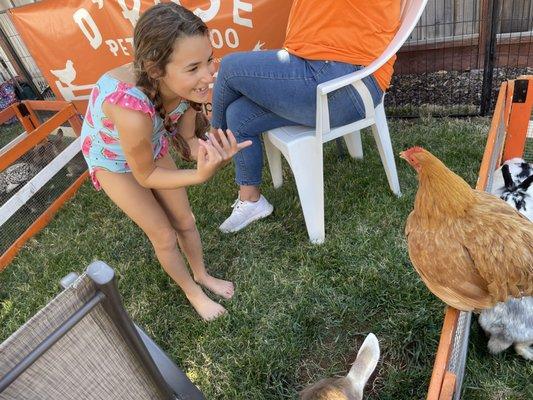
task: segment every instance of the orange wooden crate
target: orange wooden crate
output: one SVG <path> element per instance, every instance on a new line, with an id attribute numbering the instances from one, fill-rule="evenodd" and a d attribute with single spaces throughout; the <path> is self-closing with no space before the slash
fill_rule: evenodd
<path id="1" fill-rule="evenodd" d="M 80 136 L 82 123 L 81 119 L 73 105 L 64 101 L 25 101 L 14 104 L 0 112 L 0 125 L 15 115 L 28 135 L 24 139 L 0 153 L 0 172 L 17 160 L 33 147 L 44 140 L 57 128 L 68 121 L 76 135 Z M 56 212 L 67 200 L 73 196 L 84 181 L 88 176 L 88 172 L 84 172 L 54 201 L 48 207 L 13 243 L 0 257 L 0 272 L 7 266 L 26 242 L 48 224 Z M 48 111 L 58 111 L 55 115 L 42 124 L 35 112 L 39 110 Z"/>
<path id="2" fill-rule="evenodd" d="M 522 76 L 515 80 L 509 80 L 501 85 L 487 140 L 476 187 L 477 189 L 489 191 L 492 187 L 493 172 L 506 160 L 516 157 L 521 157 L 533 163 L 533 135 L 528 132 L 533 103 L 533 76 Z M 452 308 L 448 308 L 445 317 L 427 396 L 427 400 L 443 400 L 460 399 L 461 390 L 467 351 L 471 317 L 471 313 L 461 312 Z"/>

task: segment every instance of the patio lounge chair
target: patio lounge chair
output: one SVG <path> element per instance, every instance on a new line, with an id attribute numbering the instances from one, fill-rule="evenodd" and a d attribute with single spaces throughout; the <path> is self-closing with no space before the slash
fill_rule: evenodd
<path id="1" fill-rule="evenodd" d="M 63 284 L 64 290 L 4 342 L 0 346 L 0 400 L 38 400 L 144 399 L 179 399 L 204 400 L 203 396 L 187 377 L 153 341 L 133 323 L 123 308 L 114 278 L 114 271 L 105 262 L 95 261 L 88 267 L 86 272 L 74 281 Z"/>

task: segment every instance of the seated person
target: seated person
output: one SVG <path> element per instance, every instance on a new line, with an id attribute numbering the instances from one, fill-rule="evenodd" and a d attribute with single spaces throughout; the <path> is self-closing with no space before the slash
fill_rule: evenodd
<path id="1" fill-rule="evenodd" d="M 399 26 L 400 0 L 361 0 L 329 1 L 294 0 L 289 19 L 283 50 L 233 53 L 222 59 L 213 93 L 212 130 L 219 128 L 232 130 L 239 143 L 252 140 L 252 145 L 235 154 L 236 183 L 241 187 L 231 215 L 219 226 L 222 232 L 236 232 L 256 220 L 272 214 L 273 207 L 260 192 L 263 162 L 260 134 L 268 130 L 283 126 L 294 125 L 315 126 L 316 106 L 316 88 L 318 84 L 356 71 L 369 64 L 381 54 L 393 38 Z M 364 118 L 364 106 L 358 92 L 350 85 L 328 94 L 330 109 L 336 111 L 330 115 L 331 127 L 347 124 Z M 393 70 L 394 56 L 381 68 L 363 80 L 370 92 L 376 106 L 382 101 L 383 93 L 389 85 Z"/>

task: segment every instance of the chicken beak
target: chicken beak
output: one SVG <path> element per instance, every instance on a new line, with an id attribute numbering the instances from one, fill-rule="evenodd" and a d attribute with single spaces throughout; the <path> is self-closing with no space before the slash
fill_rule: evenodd
<path id="1" fill-rule="evenodd" d="M 399 153 L 399 157 L 407 161 L 408 161 L 407 157 L 405 153 L 405 151 L 403 151 Z"/>

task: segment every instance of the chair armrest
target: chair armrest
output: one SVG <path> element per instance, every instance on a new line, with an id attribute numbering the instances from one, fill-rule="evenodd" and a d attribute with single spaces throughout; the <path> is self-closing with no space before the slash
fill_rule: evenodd
<path id="1" fill-rule="evenodd" d="M 374 72 L 385 63 L 378 58 L 368 66 L 364 68 L 354 72 L 322 83 L 317 86 L 317 94 L 324 95 L 339 89 L 346 86 L 355 84 L 355 82 L 360 81 L 364 78 L 370 75 Z"/>
<path id="2" fill-rule="evenodd" d="M 364 117 L 369 118 L 373 117 L 375 113 L 374 101 L 370 92 L 366 85 L 363 83 L 362 79 L 368 76 L 379 67 L 377 67 L 373 64 L 381 64 L 379 59 L 370 64 L 369 66 L 357 71 L 323 83 L 317 86 L 317 123 L 318 121 L 318 113 L 320 109 L 327 110 L 328 104 L 327 94 L 333 91 L 349 85 L 352 85 L 359 94 L 363 103 L 365 111 Z M 329 131 L 329 115 L 327 120 L 327 125 L 323 125 L 323 132 Z M 326 111 L 323 111 L 323 121 L 326 116 Z"/>

